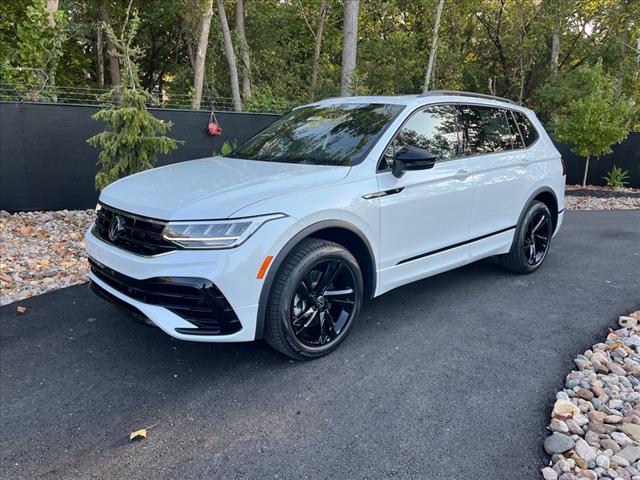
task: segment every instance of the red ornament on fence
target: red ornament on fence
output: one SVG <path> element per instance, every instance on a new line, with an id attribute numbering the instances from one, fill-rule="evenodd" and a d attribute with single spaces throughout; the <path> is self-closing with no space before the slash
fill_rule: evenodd
<path id="1" fill-rule="evenodd" d="M 210 136 L 221 136 L 222 134 L 222 130 L 218 124 L 214 122 L 210 122 L 207 127 L 207 131 Z"/>

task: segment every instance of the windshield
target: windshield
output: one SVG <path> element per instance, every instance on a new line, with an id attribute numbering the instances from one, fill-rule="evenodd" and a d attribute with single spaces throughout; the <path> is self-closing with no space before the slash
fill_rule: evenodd
<path id="1" fill-rule="evenodd" d="M 359 103 L 347 103 L 343 104 L 318 105 L 299 108 L 287 114 L 266 128 L 229 155 L 233 158 L 302 164 L 350 166 L 361 162 L 382 133 L 404 107 L 404 105 Z"/>

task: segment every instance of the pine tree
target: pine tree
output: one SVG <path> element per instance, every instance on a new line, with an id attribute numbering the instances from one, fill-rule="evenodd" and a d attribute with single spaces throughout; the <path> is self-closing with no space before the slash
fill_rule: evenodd
<path id="1" fill-rule="evenodd" d="M 140 86 L 137 66 L 135 61 L 141 54 L 141 50 L 133 43 L 140 23 L 137 11 L 132 12 L 131 19 L 127 10 L 127 19 L 119 37 L 108 24 L 104 26 L 113 46 L 121 67 L 122 77 L 122 84 L 115 87 L 108 95 L 109 103 L 104 104 L 101 110 L 93 115 L 93 119 L 105 122 L 107 126 L 106 130 L 88 139 L 90 145 L 102 147 L 99 158 L 100 169 L 95 178 L 96 189 L 101 190 L 119 178 L 154 167 L 158 153 L 168 154 L 177 147 L 180 142 L 164 135 L 172 126 L 171 122 L 166 122 L 156 118 L 148 112 L 146 105 L 152 101 L 151 95 Z"/>

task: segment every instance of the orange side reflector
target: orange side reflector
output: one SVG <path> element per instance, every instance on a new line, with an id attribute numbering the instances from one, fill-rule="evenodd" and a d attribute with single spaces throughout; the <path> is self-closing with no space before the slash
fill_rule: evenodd
<path id="1" fill-rule="evenodd" d="M 266 256 L 257 274 L 257 279 L 261 280 L 263 279 L 268 268 L 273 258 L 273 256 Z"/>

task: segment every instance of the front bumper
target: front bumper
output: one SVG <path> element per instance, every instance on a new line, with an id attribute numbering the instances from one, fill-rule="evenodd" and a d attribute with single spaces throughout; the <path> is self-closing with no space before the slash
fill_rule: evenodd
<path id="1" fill-rule="evenodd" d="M 264 281 L 255 277 L 266 256 L 271 255 L 275 257 L 281 248 L 288 231 L 299 228 L 295 219 L 288 217 L 264 225 L 240 247 L 222 250 L 179 250 L 155 256 L 141 256 L 116 247 L 99 239 L 89 229 L 85 236 L 86 249 L 90 258 L 98 264 L 127 278 L 137 287 L 143 287 L 160 279 L 195 279 L 209 283 L 216 288 L 232 310 L 240 328 L 218 330 L 217 334 L 184 318 L 189 318 L 188 312 L 169 308 L 156 298 L 143 297 L 138 290 L 128 292 L 122 285 L 94 271 L 89 274 L 91 281 L 110 295 L 131 306 L 172 337 L 184 340 L 206 342 L 237 342 L 255 340 L 259 300 Z"/>

